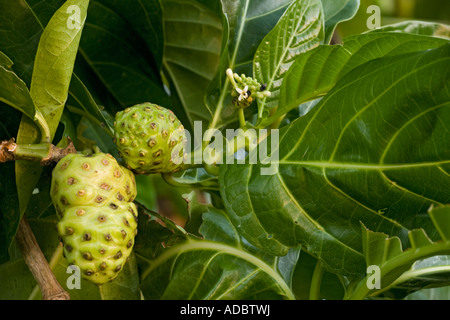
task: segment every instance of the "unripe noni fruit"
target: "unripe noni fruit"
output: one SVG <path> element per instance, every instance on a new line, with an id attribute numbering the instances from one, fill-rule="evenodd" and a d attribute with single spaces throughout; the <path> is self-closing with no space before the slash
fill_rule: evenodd
<path id="1" fill-rule="evenodd" d="M 114 128 L 115 133 L 114 140 L 121 156 L 127 168 L 138 174 L 165 173 L 170 173 L 179 171 L 182 166 L 185 154 L 185 147 L 187 142 L 184 127 L 172 111 L 152 103 L 142 103 L 123 110 L 117 113 L 115 117 Z"/>
<path id="2" fill-rule="evenodd" d="M 59 218 L 57 229 L 64 246 L 64 255 L 69 264 L 79 266 L 82 277 L 100 285 L 114 279 L 123 268 L 132 250 L 137 230 L 137 219 L 138 211 L 133 201 L 137 194 L 134 176 L 128 169 L 121 167 L 111 155 L 99 152 L 90 155 L 76 154 L 70 154 L 59 161 L 52 173 L 51 197 Z"/>

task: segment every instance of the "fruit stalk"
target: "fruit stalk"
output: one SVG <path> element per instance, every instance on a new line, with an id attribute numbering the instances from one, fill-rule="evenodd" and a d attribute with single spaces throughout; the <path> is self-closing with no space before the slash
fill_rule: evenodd
<path id="1" fill-rule="evenodd" d="M 29 224 L 25 217 L 23 217 L 20 222 L 16 236 L 16 240 L 25 261 L 33 275 L 42 293 L 42 300 L 70 300 L 70 296 L 61 286 L 54 275 L 49 265 L 38 244 Z"/>

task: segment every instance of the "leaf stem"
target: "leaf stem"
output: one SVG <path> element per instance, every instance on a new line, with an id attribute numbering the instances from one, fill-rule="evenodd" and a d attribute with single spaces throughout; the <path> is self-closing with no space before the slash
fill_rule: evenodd
<path id="1" fill-rule="evenodd" d="M 323 271 L 322 261 L 318 260 L 317 261 L 313 274 L 310 287 L 309 299 L 312 300 L 319 300 L 320 294 L 321 283 L 322 281 L 324 269 Z"/>
<path id="2" fill-rule="evenodd" d="M 38 125 L 40 129 L 41 133 L 41 142 L 44 143 L 51 143 L 51 134 L 50 129 L 47 122 L 44 117 L 39 110 L 36 110 L 35 117 L 35 121 Z"/>

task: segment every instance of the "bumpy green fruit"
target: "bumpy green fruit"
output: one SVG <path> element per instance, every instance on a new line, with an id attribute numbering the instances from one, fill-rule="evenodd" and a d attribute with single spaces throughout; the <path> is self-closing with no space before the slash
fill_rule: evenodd
<path id="1" fill-rule="evenodd" d="M 135 236 L 137 229 L 137 210 L 134 204 L 130 203 L 128 207 L 118 207 L 114 209 L 110 207 L 82 206 L 75 206 L 66 210 L 64 218 L 57 225 L 59 234 L 64 245 L 64 255 L 70 265 L 75 265 L 80 268 L 81 276 L 97 284 L 103 284 L 114 279 L 122 269 L 131 253 L 134 243 Z"/>
<path id="2" fill-rule="evenodd" d="M 57 226 L 59 234 L 64 246 L 64 254 L 69 264 L 76 265 L 80 268 L 82 277 L 100 285 L 114 279 L 126 263 L 134 244 L 134 239 L 137 232 L 137 219 L 138 211 L 133 201 L 137 193 L 134 176 L 131 171 L 119 165 L 117 161 L 110 155 L 99 152 L 90 155 L 76 154 L 69 154 L 58 162 L 52 173 L 51 196 L 58 215 L 60 219 Z"/>
<path id="3" fill-rule="evenodd" d="M 102 206 L 116 203 L 133 201 L 137 194 L 134 176 L 130 171 L 125 168 L 120 166 L 114 157 L 109 154 L 99 153 L 89 155 L 75 154 L 69 154 L 59 161 L 53 171 L 52 175 L 51 196 L 57 212 L 61 219 L 64 212 L 68 207 L 88 204 L 94 206 Z"/>
<path id="4" fill-rule="evenodd" d="M 132 170 L 135 174 L 167 173 L 179 171 L 182 165 L 185 147 L 187 142 L 184 127 L 171 110 L 162 107 L 151 103 L 142 103 L 121 111 L 116 114 L 114 126 L 115 136 L 115 142 L 122 157 L 128 169 Z"/>

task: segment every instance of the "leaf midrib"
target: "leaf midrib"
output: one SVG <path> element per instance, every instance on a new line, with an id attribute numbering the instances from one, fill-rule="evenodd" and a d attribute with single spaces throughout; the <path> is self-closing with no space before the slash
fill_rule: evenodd
<path id="1" fill-rule="evenodd" d="M 291 165 L 306 166 L 324 168 L 341 169 L 354 170 L 381 171 L 392 170 L 407 169 L 425 167 L 431 167 L 443 165 L 450 164 L 450 160 L 437 161 L 423 162 L 411 163 L 391 164 L 369 163 L 353 163 L 349 162 L 327 161 L 298 161 L 283 160 L 279 161 L 270 161 L 271 164 L 287 165 Z"/>

